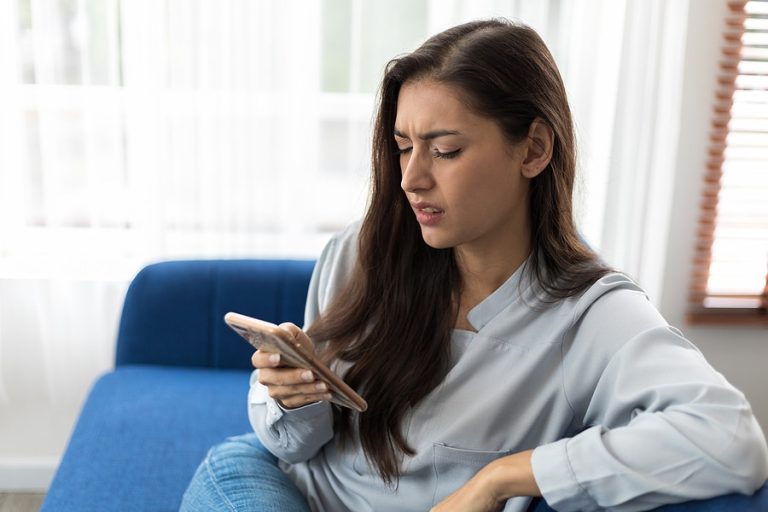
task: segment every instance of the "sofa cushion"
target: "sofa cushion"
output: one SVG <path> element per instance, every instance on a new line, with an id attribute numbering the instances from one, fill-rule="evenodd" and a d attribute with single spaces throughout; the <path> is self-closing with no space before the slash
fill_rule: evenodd
<path id="1" fill-rule="evenodd" d="M 182 495 L 197 466 L 207 453 L 208 448 L 230 436 L 250 431 L 246 402 L 249 372 L 236 370 L 216 370 L 153 366 L 123 366 L 102 377 L 95 383 L 85 404 L 43 506 L 42 511 L 110 511 L 141 510 L 164 511 L 178 510 Z"/>
<path id="2" fill-rule="evenodd" d="M 84 407 L 42 508 L 42 512 L 63 511 L 122 511 L 127 510 L 176 511 L 189 481 L 210 447 L 228 437 L 249 431 L 246 404 L 249 372 L 234 370 L 191 369 L 158 366 L 123 366 L 99 379 L 94 386 Z M 752 497 L 736 495 L 663 507 L 659 512 L 722 512 L 736 510 L 768 510 L 768 487 L 764 487 Z M 530 508 L 536 512 L 552 512 L 545 502 L 540 500 Z"/>

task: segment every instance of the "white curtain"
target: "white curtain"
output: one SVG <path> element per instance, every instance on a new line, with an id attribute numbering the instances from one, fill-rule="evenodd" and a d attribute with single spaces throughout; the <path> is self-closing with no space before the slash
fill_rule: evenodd
<path id="1" fill-rule="evenodd" d="M 682 128 L 680 114 L 684 81 L 685 56 L 688 21 L 688 2 L 660 0 L 584 0 L 568 2 L 562 13 L 571 27 L 564 46 L 566 55 L 562 69 L 574 112 L 580 144 L 580 174 L 576 200 L 577 216 L 586 239 L 597 248 L 608 263 L 628 273 L 642 285 L 656 304 L 660 301 L 674 181 L 678 134 Z"/>
<path id="2" fill-rule="evenodd" d="M 564 75 L 578 127 L 582 155 L 577 207 L 583 233 L 609 260 L 653 288 L 660 273 L 664 244 L 648 228 L 648 218 L 663 228 L 669 201 L 679 86 L 687 3 L 658 0 L 323 0 L 163 0 L 26 0 L 0 3 L 0 489 L 45 487 L 91 381 L 111 367 L 121 302 L 129 280 L 141 266 L 163 258 L 316 257 L 329 234 L 362 215 L 367 191 L 369 140 L 376 87 L 387 59 L 414 48 L 429 35 L 462 21 L 489 16 L 517 17 L 536 28 L 552 49 Z"/>

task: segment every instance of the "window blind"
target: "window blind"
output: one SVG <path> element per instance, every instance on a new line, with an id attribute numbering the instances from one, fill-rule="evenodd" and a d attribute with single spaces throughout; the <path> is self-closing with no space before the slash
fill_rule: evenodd
<path id="1" fill-rule="evenodd" d="M 689 320 L 695 323 L 768 323 L 768 168 L 768 0 L 729 1 L 722 46 L 718 83 L 714 104 L 709 147 L 691 285 Z"/>

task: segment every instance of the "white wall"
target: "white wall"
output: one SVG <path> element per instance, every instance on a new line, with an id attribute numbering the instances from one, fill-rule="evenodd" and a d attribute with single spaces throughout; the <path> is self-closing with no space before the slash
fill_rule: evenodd
<path id="1" fill-rule="evenodd" d="M 686 336 L 700 348 L 713 366 L 726 376 L 728 380 L 742 390 L 750 401 L 764 432 L 768 432 L 768 327 L 711 327 L 685 325 L 686 304 L 702 180 L 720 49 L 720 39 L 711 37 L 723 31 L 721 17 L 727 9 L 724 0 L 696 0 L 690 2 L 689 7 L 685 72 L 679 143 L 664 281 L 660 303 L 661 311 L 671 324 L 681 327 Z"/>

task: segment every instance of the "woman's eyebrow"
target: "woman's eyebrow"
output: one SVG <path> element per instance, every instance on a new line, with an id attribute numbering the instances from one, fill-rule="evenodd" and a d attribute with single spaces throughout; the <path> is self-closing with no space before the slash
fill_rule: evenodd
<path id="1" fill-rule="evenodd" d="M 453 130 L 435 130 L 417 136 L 422 140 L 431 140 L 439 137 L 448 136 L 461 135 L 461 132 Z M 409 139 L 411 138 L 395 128 L 394 132 L 394 136 L 398 137 L 411 140 Z"/>

